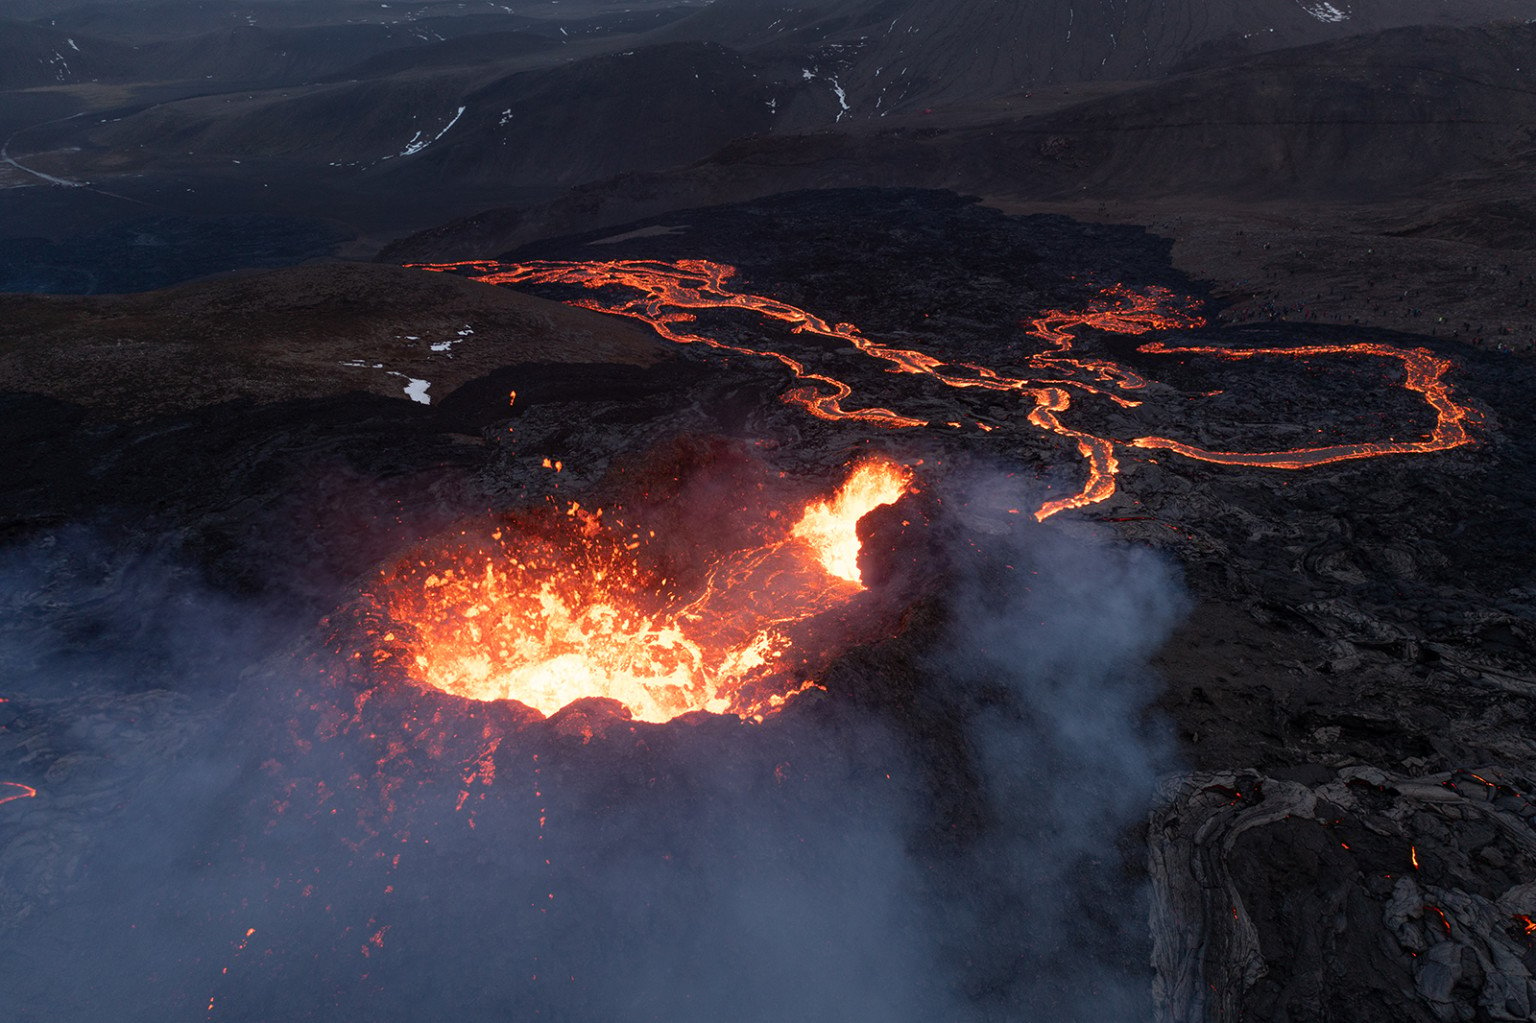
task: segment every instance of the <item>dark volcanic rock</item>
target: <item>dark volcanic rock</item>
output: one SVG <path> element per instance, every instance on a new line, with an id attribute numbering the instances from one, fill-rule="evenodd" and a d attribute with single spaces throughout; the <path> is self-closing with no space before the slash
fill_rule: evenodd
<path id="1" fill-rule="evenodd" d="M 1536 808 L 1520 792 L 1530 790 L 1523 771 L 1488 767 L 1416 777 L 1351 764 L 1302 781 L 1247 772 L 1193 775 L 1168 788 L 1168 804 L 1151 821 L 1152 861 L 1160 908 L 1154 919 L 1161 1019 L 1190 1019 L 1517 1020 L 1531 1019 L 1536 992 L 1529 922 L 1536 910 L 1536 889 L 1528 880 L 1536 863 Z"/>
<path id="2" fill-rule="evenodd" d="M 1148 956 L 1166 1019 L 1527 1019 L 1531 1009 L 1529 784 L 1536 653 L 1527 535 L 1536 494 L 1529 362 L 1367 328 L 1312 322 L 1163 330 L 1165 340 L 1238 349 L 1367 340 L 1446 353 L 1456 396 L 1480 409 L 1473 447 L 1289 470 L 1221 466 L 1121 444 L 1117 495 L 1037 527 L 1026 512 L 1083 480 L 1075 444 L 1034 427 L 1020 395 L 943 387 L 763 320 L 703 310 L 692 324 L 747 347 L 775 346 L 855 386 L 855 406 L 886 405 L 937 425 L 900 431 L 814 418 L 780 399 L 794 383 L 778 361 L 690 348 L 659 350 L 631 324 L 549 304 L 595 293 L 551 285 L 537 299 L 416 270 L 352 267 L 286 271 L 121 299 L 10 298 L 7 315 L 47 341 L 4 353 L 32 382 L 5 399 L 23 430 L 0 499 L 12 552 L 58 545 L 62 524 L 94 520 L 117 560 L 168 547 L 222 599 L 253 594 L 311 614 L 348 603 L 389 557 L 493 510 L 651 494 L 645 512 L 684 523 L 703 491 L 729 496 L 673 542 L 691 549 L 726 531 L 739 498 L 728 469 L 807 495 L 861 451 L 890 451 L 917 468 L 924 495 L 868 527 L 892 541 L 879 574 L 910 588 L 897 636 L 850 653 L 788 727 L 807 744 L 725 785 L 773 808 L 813 781 L 857 802 L 792 830 L 825 864 L 892 784 L 909 787 L 895 859 L 916 866 L 944 913 L 879 930 L 882 948 L 933 923 L 945 936 L 939 985 L 962 993 L 965 1013 L 1020 1016 L 1037 991 L 1058 1019 L 1103 1019 L 1096 982 L 1137 993 L 1115 1003 L 1126 1018 L 1145 1018 Z M 442 864 L 471 863 L 479 880 L 550 846 L 561 883 L 583 864 L 658 862 L 687 880 L 634 912 L 649 927 L 657 905 L 696 899 L 699 863 L 626 815 L 690 825 L 722 762 L 713 751 L 692 774 L 676 749 L 773 748 L 781 732 L 708 719 L 647 731 L 592 703 L 486 754 L 492 712 L 451 710 L 453 755 L 389 797 L 427 807 L 397 873 L 376 834 L 356 838 L 327 808 L 370 813 L 370 763 L 408 761 L 389 734 L 338 734 L 351 700 L 291 677 L 289 660 L 246 657 L 252 675 L 207 686 L 236 702 L 188 711 L 203 677 L 146 667 L 147 685 L 115 695 L 97 673 L 66 694 L 16 700 L 1 767 L 49 796 L 23 802 L 26 829 L 0 846 L 12 931 L 49 950 L 95 907 L 86 863 L 114 878 L 90 844 L 129 784 L 97 782 L 62 721 L 122 712 L 82 733 L 173 756 L 190 730 L 226 728 L 244 760 L 217 805 L 263 807 L 250 835 L 227 812 L 193 840 L 210 916 L 155 921 L 222 950 L 256 923 L 304 921 L 267 944 L 372 1019 L 411 1018 L 394 982 L 491 1019 L 547 996 L 529 981 L 456 955 L 426 982 L 382 968 L 401 947 L 418 963 L 463 930 L 519 942 L 509 913 L 476 921 L 487 901 L 581 900 L 576 946 L 600 948 L 611 893 L 588 888 L 469 886 Z M 728 261 L 738 290 L 770 296 L 954 366 L 1018 367 L 1039 344 L 1021 324 L 1049 308 L 1082 309 L 1112 283 L 1208 296 L 1169 264 L 1167 241 L 1137 229 L 1004 214 L 947 193 L 848 189 L 668 215 L 522 246 L 506 258 Z M 1230 360 L 1138 352 L 1139 338 L 1082 329 L 1081 349 L 1145 375 L 1135 408 L 1080 398 L 1068 421 L 1119 440 L 1151 432 L 1237 451 L 1423 435 L 1431 418 L 1387 359 Z M 421 304 L 444 329 L 462 316 L 476 326 L 453 356 L 478 359 L 426 407 L 399 396 L 344 394 L 333 336 L 393 340 Z M 122 389 L 92 406 L 76 360 L 134 333 L 177 346 L 141 407 Z M 1192 600 L 1188 620 L 1156 656 L 1167 688 L 1151 726 L 1142 720 L 1142 659 L 1181 603 L 1158 586 L 1157 615 L 1137 604 L 1145 574 L 1113 571 L 1120 557 L 1152 561 L 1180 565 Z M 89 642 L 102 598 L 63 598 L 51 583 L 23 593 L 25 613 Z M 600 826 L 573 843 L 555 816 L 549 845 L 497 842 L 571 791 Z M 252 1014 L 303 1018 L 304 983 L 273 992 L 255 956 L 230 971 Z M 1161 756 L 1155 734 L 1169 734 L 1188 773 L 1170 780 L 1146 834 L 1120 834 Z M 462 778 L 489 757 L 499 772 L 474 835 L 449 808 Z M 1050 732 L 1119 700 L 1129 710 L 1119 732 Z M 1001 617 L 962 651 L 935 640 L 994 602 Z M 1134 880 L 1149 847 L 1154 948 L 1144 945 Z M 871 715 L 892 727 L 902 754 L 855 741 Z M 320 655 L 308 621 L 262 647 Z M 117 980 L 152 1006 L 192 1004 L 184 990 L 144 991 L 133 974 Z M 62 997 L 23 977 L 26 1011 L 46 1017 Z M 517 343 L 482 353 L 476 341 L 494 316 Z M 1063 683 L 1105 647 L 1116 651 L 1086 686 Z M 165 604 L 135 593 L 120 613 L 141 624 Z M 1023 697 L 1004 691 L 1005 661 L 1039 683 Z M 1090 557 L 1076 539 L 1113 532 L 1140 551 L 1108 543 Z M 132 778 L 163 778 L 149 754 L 124 758 Z M 386 351 L 432 359 L 427 332 Z M 847 747 L 860 756 L 843 774 L 817 751 Z M 1039 631 L 1078 602 L 1088 610 L 1057 635 Z M 945 587 L 968 571 L 978 590 L 967 603 Z M 442 901 L 380 901 L 385 884 Z M 995 770 L 997 732 L 1021 738 Z M 276 677 L 273 718 L 255 680 Z M 1027 811 L 1015 835 L 1003 805 Z M 122 955 L 138 937 L 109 932 Z"/>

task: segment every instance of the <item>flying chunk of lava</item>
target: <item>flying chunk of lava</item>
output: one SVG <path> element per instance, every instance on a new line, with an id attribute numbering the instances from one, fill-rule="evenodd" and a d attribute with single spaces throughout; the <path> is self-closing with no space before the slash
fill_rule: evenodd
<path id="1" fill-rule="evenodd" d="M 864 589 L 859 569 L 858 521 L 875 508 L 897 502 L 911 487 L 910 471 L 892 461 L 873 459 L 859 464 L 831 499 L 809 503 L 796 523 L 755 549 L 728 552 L 711 563 L 703 582 L 685 596 L 641 558 L 638 537 L 573 504 L 557 528 L 519 530 L 506 525 L 492 533 L 493 545 L 462 545 L 434 556 L 408 559 L 382 580 L 385 610 L 393 630 L 381 637 L 380 653 L 399 660 L 413 683 L 474 701 L 512 700 L 548 716 L 581 698 L 606 697 L 622 703 L 636 720 L 659 723 L 696 710 L 761 718 L 807 687 L 808 656 L 794 647 L 795 626 L 849 601 Z"/>

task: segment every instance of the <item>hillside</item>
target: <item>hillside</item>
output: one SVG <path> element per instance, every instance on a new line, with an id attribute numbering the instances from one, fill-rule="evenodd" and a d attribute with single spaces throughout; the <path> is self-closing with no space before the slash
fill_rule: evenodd
<path id="1" fill-rule="evenodd" d="M 136 64 L 136 55 L 126 46 L 57 29 L 0 19 L 0 90 L 22 89 L 78 83 L 127 75 Z"/>
<path id="2" fill-rule="evenodd" d="M 164 151 L 201 160 L 281 159 L 333 177 L 388 174 L 392 179 L 443 182 L 493 181 L 507 186 L 573 184 L 629 170 L 654 169 L 701 158 L 744 132 L 766 130 L 770 123 L 768 84 L 746 60 L 718 47 L 702 44 L 672 44 L 497 76 L 494 69 L 460 68 L 236 97 L 211 96 L 164 104 L 92 129 L 80 160 L 88 167 L 93 153 L 107 154 L 120 170 L 139 153 L 142 166 L 156 165 Z"/>
<path id="3" fill-rule="evenodd" d="M 1523 0 L 1471 0 L 1450 4 L 1435 0 L 1254 0 L 1240 4 L 1187 0 L 1147 3 L 1115 2 L 1087 5 L 1070 0 L 967 0 L 814 0 L 791 7 L 757 0 L 723 0 L 663 31 L 676 38 L 706 39 L 762 55 L 777 54 L 799 63 L 799 72 L 820 86 L 817 99 L 803 99 L 785 111 L 785 122 L 796 127 L 878 117 L 1058 83 L 1154 78 L 1195 64 L 1410 25 L 1466 25 L 1531 17 L 1531 6 Z"/>
<path id="4" fill-rule="evenodd" d="M 1087 192 L 1098 200 L 1190 196 L 1311 200 L 1370 196 L 1379 200 L 1434 193 L 1440 183 L 1508 185 L 1525 177 L 1536 152 L 1536 24 L 1484 28 L 1409 28 L 1250 57 L 1138 87 L 1122 87 L 1076 103 L 1062 86 L 991 108 L 989 113 L 894 117 L 878 126 L 798 135 L 780 134 L 740 140 L 695 165 L 663 173 L 595 183 L 547 208 L 495 211 L 400 242 L 387 258 L 456 258 L 505 250 L 537 237 L 616 224 L 636 216 L 801 188 L 896 184 L 938 187 L 1023 199 L 1069 201 Z"/>

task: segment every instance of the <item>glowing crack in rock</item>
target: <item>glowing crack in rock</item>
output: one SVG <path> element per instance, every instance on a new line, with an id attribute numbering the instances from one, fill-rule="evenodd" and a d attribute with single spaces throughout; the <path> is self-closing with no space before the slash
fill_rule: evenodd
<path id="1" fill-rule="evenodd" d="M 1406 376 L 1399 386 L 1421 397 L 1437 415 L 1433 428 L 1421 441 L 1388 440 L 1322 447 L 1250 452 L 1218 452 L 1156 435 L 1115 439 L 1069 425 L 1074 399 L 1090 395 L 1129 410 L 1142 404 L 1131 396 L 1147 382 L 1127 366 L 1075 353 L 1076 332 L 1083 328 L 1128 335 L 1193 329 L 1205 324 L 1193 301 L 1156 286 L 1138 291 L 1116 284 L 1082 310 L 1047 310 L 1024 326 L 1028 335 L 1047 344 L 1047 349 L 1017 355 L 1024 371 L 1011 375 L 985 365 L 950 361 L 920 350 L 894 347 L 866 337 L 851 323 L 832 324 L 789 303 L 733 289 L 734 266 L 702 260 L 632 261 L 537 261 L 505 264 L 493 261 L 411 265 L 436 272 L 460 272 L 492 285 L 560 284 L 603 294 L 569 304 L 643 321 L 666 340 L 778 361 L 800 384 L 782 398 L 821 419 L 863 422 L 888 429 L 941 425 L 885 407 L 851 407 L 854 388 L 842 379 L 810 370 L 803 359 L 782 351 L 728 343 L 688 329 L 705 310 L 738 310 L 789 326 L 792 332 L 839 341 L 878 362 L 886 373 L 923 376 L 951 388 L 995 391 L 1025 401 L 1027 423 L 1069 441 L 1084 462 L 1086 476 L 1076 494 L 1043 503 L 1034 513 L 1037 519 L 1103 502 L 1115 494 L 1121 451 L 1157 449 L 1213 464 L 1296 470 L 1352 459 L 1443 451 L 1470 443 L 1475 410 L 1457 401 L 1447 378 L 1452 362 L 1423 349 L 1372 342 L 1251 348 L 1171 345 L 1153 340 L 1136 349 L 1150 355 L 1202 355 L 1225 361 L 1366 356 L 1400 363 Z M 995 423 L 975 422 L 983 430 L 997 429 Z"/>

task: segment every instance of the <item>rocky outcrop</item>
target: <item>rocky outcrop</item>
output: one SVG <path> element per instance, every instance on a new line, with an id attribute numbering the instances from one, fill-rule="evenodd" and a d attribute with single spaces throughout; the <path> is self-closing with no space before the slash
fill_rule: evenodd
<path id="1" fill-rule="evenodd" d="M 1165 805 L 1150 817 L 1149 862 L 1156 895 L 1152 921 L 1158 1019 L 1175 1023 L 1267 1018 L 1438 1021 L 1531 1019 L 1536 1012 L 1536 885 L 1528 880 L 1536 863 L 1536 804 L 1525 796 L 1529 768 L 1485 768 L 1412 776 L 1352 766 L 1312 773 L 1330 778 L 1309 783 L 1272 777 L 1256 771 L 1201 772 L 1169 781 L 1164 790 Z"/>

